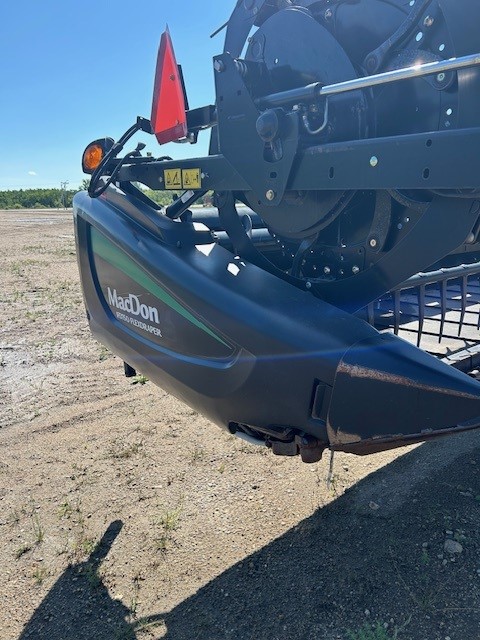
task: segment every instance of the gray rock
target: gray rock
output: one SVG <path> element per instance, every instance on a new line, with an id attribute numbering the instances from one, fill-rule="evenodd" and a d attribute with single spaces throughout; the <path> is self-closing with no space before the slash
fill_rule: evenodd
<path id="1" fill-rule="evenodd" d="M 460 543 L 456 541 L 451 539 L 447 539 L 444 544 L 444 551 L 451 554 L 459 554 L 463 552 L 463 547 Z"/>

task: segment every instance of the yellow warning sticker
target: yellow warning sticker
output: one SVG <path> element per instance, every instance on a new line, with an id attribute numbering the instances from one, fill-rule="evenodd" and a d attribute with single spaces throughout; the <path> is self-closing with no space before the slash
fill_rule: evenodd
<path id="1" fill-rule="evenodd" d="M 165 188 L 168 190 L 173 190 L 182 189 L 182 173 L 181 169 L 170 169 L 164 171 Z"/>
<path id="2" fill-rule="evenodd" d="M 194 190 L 201 189 L 201 181 L 202 183 L 201 173 L 200 169 L 188 169 L 182 171 L 182 180 L 184 189 L 192 189 Z"/>

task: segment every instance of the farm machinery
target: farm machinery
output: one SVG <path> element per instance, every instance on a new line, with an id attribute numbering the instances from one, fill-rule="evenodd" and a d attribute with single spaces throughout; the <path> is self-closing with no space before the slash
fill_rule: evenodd
<path id="1" fill-rule="evenodd" d="M 91 176 L 90 189 L 75 196 L 74 211 L 79 266 L 88 318 L 93 335 L 124 360 L 127 376 L 138 371 L 228 431 L 282 455 L 301 455 L 304 462 L 316 462 L 326 449 L 363 455 L 480 427 L 480 384 L 474 376 L 480 361 L 478 334 L 480 319 L 480 2 L 471 0 L 238 0 L 226 25 L 224 51 L 214 58 L 215 102 L 192 110 L 168 30 L 161 36 L 151 117 L 139 119 L 117 143 L 109 137 L 96 140 L 85 149 L 82 168 Z M 208 156 L 185 160 L 143 153 L 144 144 L 122 153 L 131 136 L 140 131 L 152 134 L 160 145 L 173 141 L 194 144 L 207 129 L 211 135 Z M 157 206 L 145 188 L 171 192 L 171 204 Z M 194 206 L 211 193 L 212 207 Z"/>

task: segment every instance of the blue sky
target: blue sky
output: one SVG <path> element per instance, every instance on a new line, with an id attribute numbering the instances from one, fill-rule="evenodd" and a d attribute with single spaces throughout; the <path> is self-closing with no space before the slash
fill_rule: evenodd
<path id="1" fill-rule="evenodd" d="M 160 35 L 168 22 L 178 62 L 182 64 L 191 108 L 214 101 L 212 57 L 223 50 L 223 33 L 212 40 L 208 36 L 227 20 L 235 3 L 194 0 L 84 0 L 76 2 L 69 0 L 2 0 L 0 8 L 0 189 L 55 187 L 65 180 L 69 181 L 69 188 L 76 188 L 83 178 L 80 163 L 84 147 L 93 139 L 107 135 L 117 138 L 134 122 L 137 115 L 150 116 L 155 66 Z M 151 136 L 139 137 L 155 155 L 169 154 L 175 157 L 204 155 L 208 147 L 208 134 L 203 132 L 199 145 L 168 145 L 161 148 Z"/>

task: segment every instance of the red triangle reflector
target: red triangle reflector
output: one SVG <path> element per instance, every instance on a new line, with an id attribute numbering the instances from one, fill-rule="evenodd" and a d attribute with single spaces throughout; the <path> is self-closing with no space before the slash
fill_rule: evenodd
<path id="1" fill-rule="evenodd" d="M 188 132 L 185 100 L 183 86 L 175 56 L 172 43 L 168 29 L 162 34 L 158 53 L 152 109 L 151 122 L 153 131 L 159 143 L 163 144 L 185 138 Z"/>

